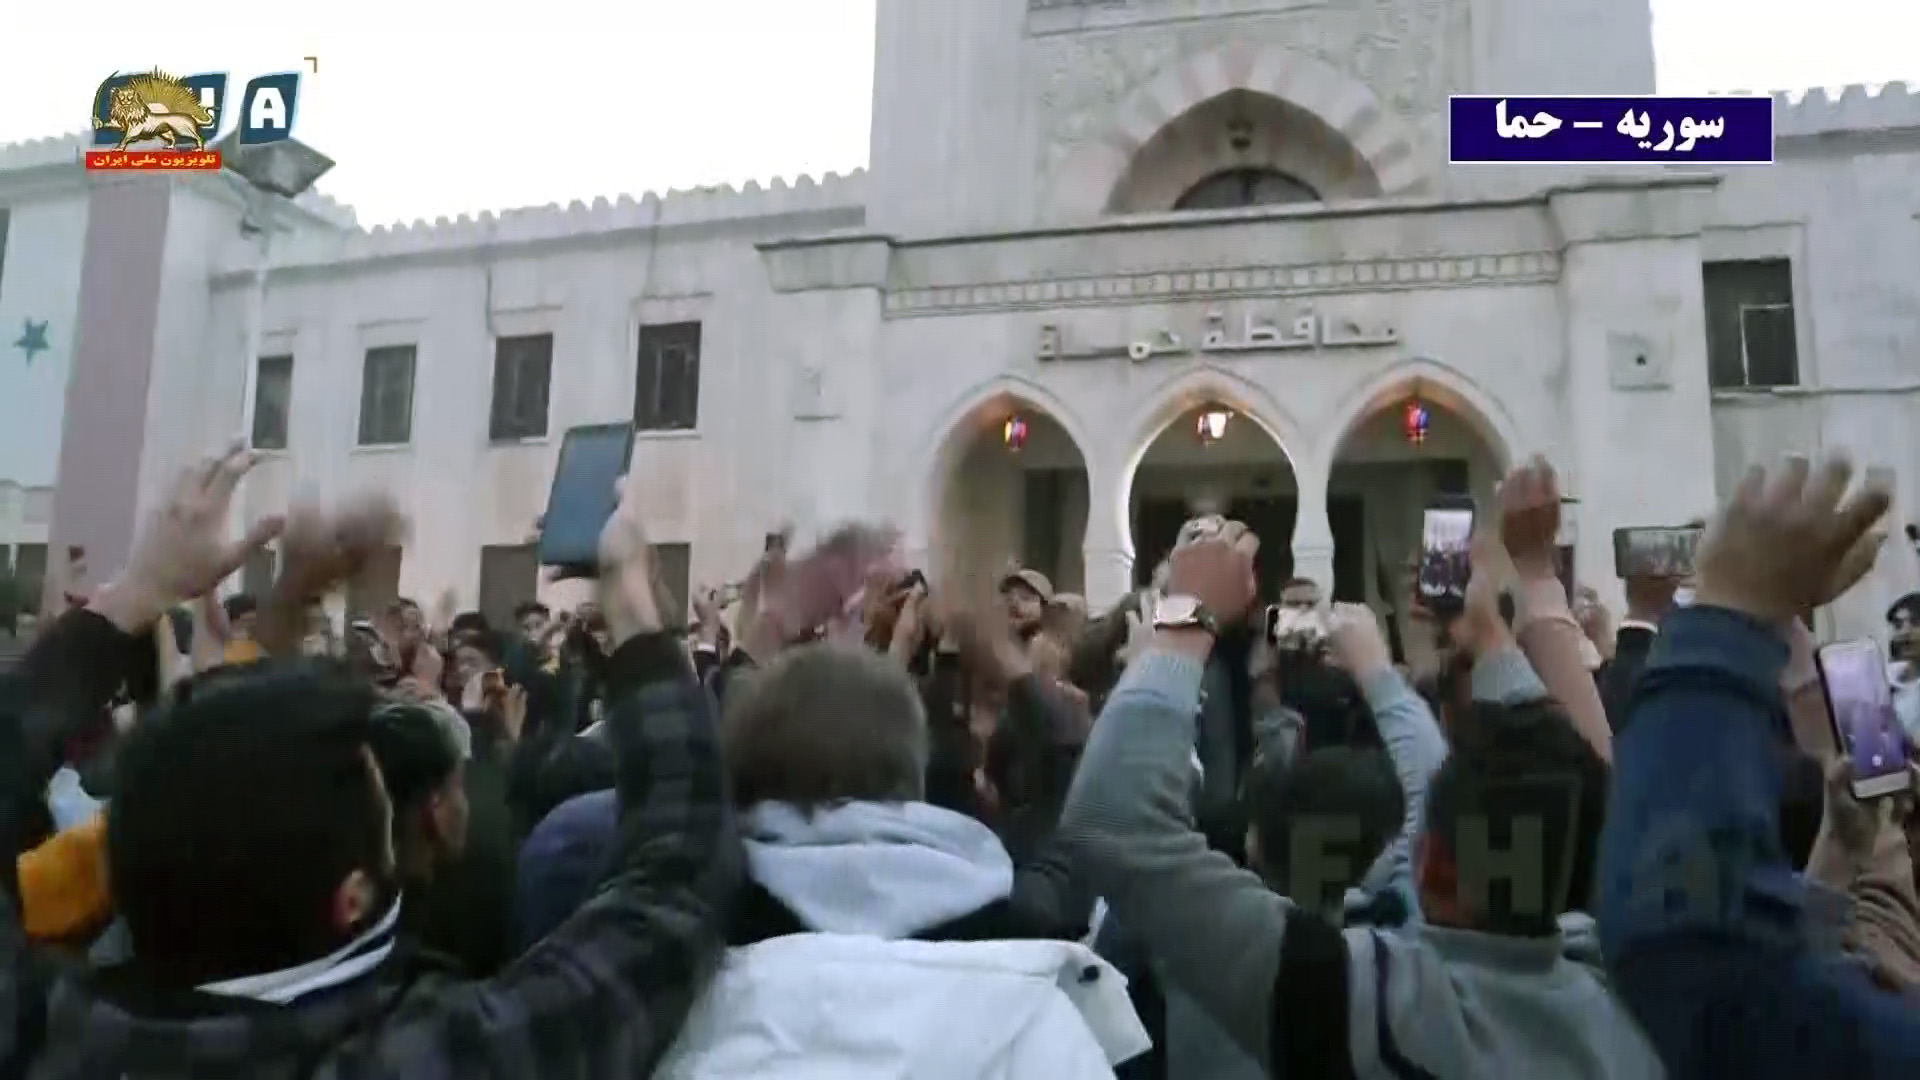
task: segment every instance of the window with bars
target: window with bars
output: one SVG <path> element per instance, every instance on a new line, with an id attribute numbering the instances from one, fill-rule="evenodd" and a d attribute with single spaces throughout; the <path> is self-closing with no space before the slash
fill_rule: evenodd
<path id="1" fill-rule="evenodd" d="M 348 620 L 377 618 L 392 602 L 399 598 L 400 573 L 403 559 L 403 549 L 398 546 L 390 546 L 373 553 L 362 570 L 349 581 L 347 593 Z"/>
<path id="2" fill-rule="evenodd" d="M 700 372 L 701 325 L 698 321 L 641 326 L 639 337 L 634 412 L 635 427 L 639 430 L 692 430 L 697 427 Z"/>
<path id="3" fill-rule="evenodd" d="M 251 439 L 255 449 L 284 450 L 288 445 L 293 363 L 293 355 L 258 357 Z"/>
<path id="4" fill-rule="evenodd" d="M 1710 384 L 1715 390 L 1796 386 L 1799 381 L 1791 260 L 1785 258 L 1712 262 L 1703 265 L 1703 286 Z"/>
<path id="5" fill-rule="evenodd" d="M 535 544 L 482 546 L 480 560 L 479 609 L 493 627 L 500 628 L 512 626 L 514 609 L 520 604 L 537 598 L 539 567 Z"/>
<path id="6" fill-rule="evenodd" d="M 48 546 L 44 543 L 23 543 L 18 545 L 15 552 L 14 575 L 21 585 L 29 610 L 38 611 L 41 600 L 40 595 L 48 568 Z"/>
<path id="7" fill-rule="evenodd" d="M 265 597 L 272 587 L 277 568 L 277 552 L 266 547 L 250 552 L 243 566 L 241 584 L 242 590 L 258 599 Z"/>
<path id="8" fill-rule="evenodd" d="M 489 437 L 493 441 L 510 441 L 547 435 L 553 338 L 550 334 L 496 338 Z"/>
<path id="9" fill-rule="evenodd" d="M 690 595 L 690 543 L 664 543 L 652 545 L 657 581 L 667 594 L 667 607 L 663 614 L 664 621 L 671 627 L 684 627 L 688 619 Z"/>
<path id="10" fill-rule="evenodd" d="M 1236 167 L 1211 174 L 1186 191 L 1175 203 L 1174 210 L 1179 211 L 1234 209 L 1265 205 L 1320 201 L 1319 194 L 1302 181 L 1278 170 L 1268 168 Z"/>
<path id="11" fill-rule="evenodd" d="M 412 344 L 371 348 L 365 352 L 357 444 L 364 446 L 401 445 L 410 442 L 412 408 L 417 347 Z"/>

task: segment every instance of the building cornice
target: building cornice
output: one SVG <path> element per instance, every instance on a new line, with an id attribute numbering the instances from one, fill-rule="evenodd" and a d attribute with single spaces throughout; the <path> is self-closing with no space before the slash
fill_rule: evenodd
<path id="1" fill-rule="evenodd" d="M 1130 273 L 983 282 L 939 287 L 898 289 L 888 292 L 884 309 L 888 318 L 1167 302 L 1304 296 L 1361 291 L 1373 292 L 1472 286 L 1537 284 L 1558 281 L 1560 257 L 1549 250 L 1487 255 L 1173 269 Z"/>

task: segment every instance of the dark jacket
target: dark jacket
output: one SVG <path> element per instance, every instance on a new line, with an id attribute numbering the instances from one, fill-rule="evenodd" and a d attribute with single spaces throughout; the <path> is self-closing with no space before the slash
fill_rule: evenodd
<path id="1" fill-rule="evenodd" d="M 1630 705 L 1656 638 L 1656 632 L 1643 626 L 1623 626 L 1617 631 L 1614 655 L 1601 673 L 1600 692 L 1610 726 L 1617 737 L 1625 730 L 1630 714 Z"/>
<path id="2" fill-rule="evenodd" d="M 1600 854 L 1599 929 L 1617 993 L 1636 1016 L 1672 1076 L 1796 1080 L 1803 1077 L 1891 1078 L 1920 1076 L 1920 1017 L 1912 999 L 1877 986 L 1865 965 L 1814 946 L 1806 885 L 1793 873 L 1779 842 L 1780 758 L 1775 749 L 1781 700 L 1778 681 L 1789 651 L 1780 631 L 1725 609 L 1692 606 L 1667 617 L 1633 699 L 1631 727 L 1616 744 L 1613 786 Z"/>
<path id="3" fill-rule="evenodd" d="M 455 982 L 404 964 L 387 964 L 362 980 L 280 1007 L 185 992 L 152 990 L 131 979 L 64 977 L 51 1012 L 47 1045 L 34 1075 L 42 1080 L 178 1080 L 342 1078 L 647 1076 L 669 1045 L 720 955 L 724 914 L 741 873 L 741 857 L 724 788 L 714 721 L 675 636 L 655 633 L 626 642 L 610 666 L 611 722 L 620 751 L 621 835 L 610 876 L 595 901 L 502 975 L 484 982 Z M 17 930 L 4 971 L 18 971 Z"/>
<path id="4" fill-rule="evenodd" d="M 441 869 L 432 882 L 422 887 L 410 886 L 401 921 L 402 937 L 455 963 L 460 974 L 476 979 L 493 975 L 512 958 L 511 911 L 516 836 L 508 804 L 507 768 L 503 759 L 507 752 L 497 737 L 475 730 L 473 757 L 466 763 L 464 780 L 469 812 L 466 848 L 459 858 Z"/>

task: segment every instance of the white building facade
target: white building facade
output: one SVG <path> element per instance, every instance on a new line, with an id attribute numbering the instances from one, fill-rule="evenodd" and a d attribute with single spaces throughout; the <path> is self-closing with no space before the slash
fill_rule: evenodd
<path id="1" fill-rule="evenodd" d="M 527 543 L 569 426 L 633 419 L 640 428 L 631 475 L 678 584 L 736 579 L 779 521 L 812 531 L 849 517 L 890 517 L 931 572 L 978 582 L 1015 559 L 1102 604 L 1128 589 L 1196 506 L 1232 510 L 1261 528 L 1268 576 L 1306 575 L 1345 597 L 1384 602 L 1435 492 L 1486 492 L 1508 462 L 1538 452 L 1556 462 L 1577 505 L 1579 578 L 1614 596 L 1610 533 L 1619 526 L 1677 524 L 1706 513 L 1749 463 L 1841 445 L 1897 469 L 1903 515 L 1920 495 L 1920 98 L 1901 87 L 1776 99 L 1779 165 L 1733 171 L 1449 168 L 1443 123 L 1448 93 L 1645 93 L 1654 89 L 1650 18 L 1644 0 L 967 0 L 880 0 L 871 169 L 845 177 L 551 207 L 366 232 L 320 202 L 280 211 L 263 272 L 231 189 L 218 180 L 88 180 L 75 163 L 78 141 L 0 149 L 0 206 L 15 206 L 0 294 L 0 348 L 17 328 L 19 251 L 45 252 L 45 306 L 75 323 L 50 542 L 116 553 L 161 477 L 243 422 L 248 365 L 258 365 L 253 434 L 270 456 L 244 489 L 249 512 L 279 510 L 303 487 L 326 495 L 384 485 L 413 508 L 413 535 L 353 606 L 393 593 L 498 611 L 539 588 Z M 1832 633 L 1876 631 L 1885 604 L 1920 580 L 1904 550 L 1824 617 Z M 110 331 L 130 307 L 90 298 L 115 287 L 152 299 L 144 328 Z M 109 470 L 75 426 L 120 433 Z M 130 352 L 144 356 L 141 379 L 87 374 Z M 1201 416 L 1230 416 L 1218 439 L 1200 438 Z M 145 229 L 144 256 L 107 239 Z M 24 175 L 46 186 L 42 196 L 15 198 Z M 1420 441 L 1407 430 L 1414 409 L 1430 418 Z"/>

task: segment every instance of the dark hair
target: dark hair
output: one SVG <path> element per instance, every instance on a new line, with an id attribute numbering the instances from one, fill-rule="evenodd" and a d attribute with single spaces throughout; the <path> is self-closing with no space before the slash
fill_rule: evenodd
<path id="1" fill-rule="evenodd" d="M 1249 822 L 1257 829 L 1261 873 L 1270 884 L 1303 905 L 1318 910 L 1337 909 L 1345 890 L 1358 885 L 1371 865 L 1402 830 L 1406 819 L 1406 798 L 1390 758 L 1381 748 L 1331 746 L 1311 751 L 1289 763 L 1259 756 L 1247 776 L 1246 794 Z M 1321 883 L 1332 891 L 1328 896 L 1302 896 L 1293 890 L 1305 884 L 1291 882 L 1293 844 L 1297 832 L 1310 824 L 1337 821 L 1344 831 L 1349 822 L 1359 824 L 1358 835 L 1337 845 L 1350 860 L 1351 879 Z"/>
<path id="2" fill-rule="evenodd" d="M 460 751 L 436 717 L 423 707 L 412 703 L 393 703 L 378 707 L 372 714 L 367 741 L 379 767 L 396 818 L 415 808 L 452 776 L 460 762 Z"/>
<path id="3" fill-rule="evenodd" d="M 908 801 L 923 798 L 929 739 L 925 709 L 915 685 L 898 663 L 868 649 L 821 642 L 785 650 L 768 666 L 738 681 L 729 690 L 722 728 L 723 755 L 737 806 L 772 800 L 794 804 L 808 811 L 846 801 Z"/>
<path id="4" fill-rule="evenodd" d="M 489 622 L 480 611 L 466 611 L 455 615 L 448 628 L 449 634 L 476 633 L 491 635 L 492 630 Z"/>
<path id="5" fill-rule="evenodd" d="M 1299 713 L 1305 721 L 1305 746 L 1310 749 L 1338 745 L 1377 746 L 1378 742 L 1372 713 L 1358 684 L 1353 677 L 1318 654 L 1283 649 L 1276 651 L 1271 675 L 1281 704 Z"/>
<path id="6" fill-rule="evenodd" d="M 538 768 L 527 799 L 526 813 L 528 820 L 539 822 L 560 805 L 580 795 L 614 788 L 617 781 L 617 759 L 610 742 L 595 735 L 562 734 Z"/>
<path id="7" fill-rule="evenodd" d="M 117 793 L 107 825 L 109 875 L 117 909 L 129 928 L 137 963 L 163 986 L 184 988 L 226 978 L 277 970 L 322 957 L 343 943 L 331 908 L 339 885 L 353 870 L 389 875 L 391 851 L 388 809 L 367 759 L 368 721 L 374 701 L 371 689 L 329 665 L 266 663 L 206 685 L 184 702 L 140 724 L 127 735 L 117 759 Z"/>
<path id="8" fill-rule="evenodd" d="M 1892 625 L 1900 615 L 1905 615 L 1910 622 L 1920 624 L 1920 592 L 1908 592 L 1897 599 L 1886 609 L 1885 622 Z M 1909 525 L 1909 530 L 1914 527 Z"/>
<path id="9" fill-rule="evenodd" d="M 517 623 L 523 620 L 528 616 L 536 614 L 543 617 L 550 617 L 551 613 L 548 606 L 536 600 L 529 600 L 517 604 L 513 610 L 513 620 Z"/>
<path id="10" fill-rule="evenodd" d="M 476 650 L 481 653 L 493 664 L 497 666 L 501 664 L 504 653 L 498 636 L 489 630 L 470 628 L 453 631 L 448 641 L 447 658 L 450 662 L 457 650 L 464 648 Z"/>
<path id="11" fill-rule="evenodd" d="M 1488 846 L 1498 852 L 1515 842 L 1516 825 L 1534 820 L 1541 826 L 1541 910 L 1519 911 L 1509 882 L 1490 881 L 1486 910 L 1472 912 L 1479 930 L 1521 936 L 1542 936 L 1556 932 L 1558 915 L 1570 910 L 1585 910 L 1592 893 L 1599 837 L 1606 810 L 1609 769 L 1556 703 L 1545 699 L 1512 705 L 1475 701 L 1451 735 L 1451 752 L 1429 784 L 1424 836 L 1441 845 L 1460 871 L 1462 822 L 1484 821 Z"/>
<path id="12" fill-rule="evenodd" d="M 223 602 L 223 609 L 228 620 L 236 620 L 246 615 L 255 613 L 258 609 L 258 601 L 251 593 L 240 592 L 228 596 Z"/>

